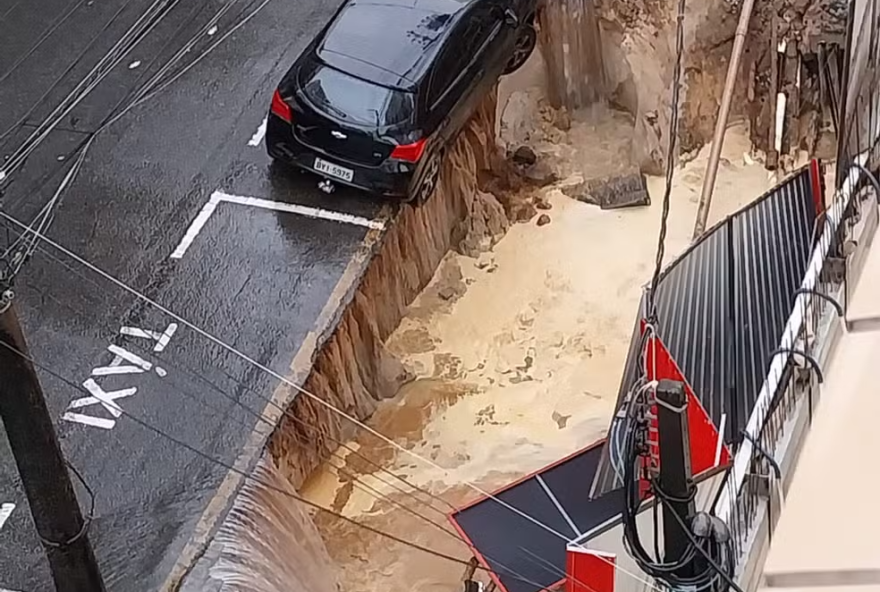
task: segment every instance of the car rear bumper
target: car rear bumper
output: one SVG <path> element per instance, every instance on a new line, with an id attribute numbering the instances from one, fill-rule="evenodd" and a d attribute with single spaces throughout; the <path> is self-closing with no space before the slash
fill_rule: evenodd
<path id="1" fill-rule="evenodd" d="M 372 167 L 352 163 L 303 144 L 296 139 L 290 125 L 270 112 L 267 123 L 266 144 L 268 153 L 272 158 L 282 161 L 340 184 L 347 185 L 370 193 L 397 198 L 407 198 L 415 169 L 414 165 L 387 160 L 378 166 Z M 348 181 L 328 175 L 315 169 L 315 158 L 320 158 L 353 171 L 352 181 Z M 400 170 L 405 167 L 411 167 L 411 170 Z"/>

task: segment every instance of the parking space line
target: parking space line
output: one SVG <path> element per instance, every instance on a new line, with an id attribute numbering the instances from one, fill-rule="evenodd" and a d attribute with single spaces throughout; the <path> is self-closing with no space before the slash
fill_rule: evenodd
<path id="1" fill-rule="evenodd" d="M 3 503 L 0 507 L 0 529 L 2 529 L 14 510 L 16 505 L 12 503 Z"/>
<path id="2" fill-rule="evenodd" d="M 199 213 L 188 229 L 176 250 L 171 254 L 171 258 L 178 259 L 182 257 L 206 223 L 216 208 L 220 201 L 215 192 Z"/>
<path id="3" fill-rule="evenodd" d="M 171 255 L 171 259 L 181 259 L 202 229 L 219 204 L 224 202 L 261 208 L 286 213 L 290 213 L 312 218 L 354 225 L 376 230 L 382 230 L 385 226 L 384 221 L 369 219 L 361 216 L 314 207 L 250 197 L 231 195 L 216 190 L 191 224 L 180 243 Z"/>
<path id="4" fill-rule="evenodd" d="M 255 147 L 259 145 L 264 137 L 266 133 L 267 127 L 267 118 L 264 118 L 262 122 L 255 132 L 251 138 L 248 143 L 249 146 Z"/>
<path id="5" fill-rule="evenodd" d="M 384 222 L 374 220 L 351 214 L 302 205 L 255 198 L 230 195 L 217 192 L 221 197 L 221 201 L 256 207 L 300 215 L 313 218 L 351 224 L 372 229 L 380 230 L 384 228 Z"/>

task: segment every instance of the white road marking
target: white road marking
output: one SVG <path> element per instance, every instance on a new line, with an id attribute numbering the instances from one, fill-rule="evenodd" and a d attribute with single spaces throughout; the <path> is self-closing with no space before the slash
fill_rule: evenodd
<path id="1" fill-rule="evenodd" d="M 123 335 L 149 339 L 151 338 L 158 341 L 163 334 L 156 332 L 133 327 L 122 326 L 119 333 Z"/>
<path id="2" fill-rule="evenodd" d="M 290 213 L 298 214 L 303 216 L 355 225 L 373 229 L 380 229 L 384 228 L 383 222 L 369 219 L 359 216 L 319 208 L 255 198 L 222 194 L 222 201 Z"/>
<path id="3" fill-rule="evenodd" d="M 108 366 L 94 368 L 91 373 L 92 376 L 100 376 L 141 373 L 148 371 L 152 368 L 152 363 L 146 361 L 134 354 L 116 345 L 110 345 L 107 350 L 114 354 L 114 358 Z M 121 365 L 122 361 L 130 362 L 125 366 Z"/>
<path id="4" fill-rule="evenodd" d="M 259 146 L 264 137 L 266 133 L 267 127 L 267 118 L 264 118 L 262 122 L 253 135 L 249 141 L 247 145 L 254 147 Z"/>
<path id="5" fill-rule="evenodd" d="M 115 420 L 110 420 L 103 418 L 99 418 L 82 414 L 70 412 L 65 412 L 62 416 L 63 420 L 71 422 L 80 423 L 84 425 L 95 427 L 107 430 L 113 429 L 116 424 Z"/>
<path id="6" fill-rule="evenodd" d="M 178 259 L 182 257 L 206 223 L 220 202 L 215 193 L 204 206 L 192 223 L 175 251 L 171 254 L 171 258 Z"/>
<path id="7" fill-rule="evenodd" d="M 175 333 L 178 327 L 178 323 L 170 323 L 169 325 L 159 338 L 156 346 L 155 346 L 153 351 L 158 353 L 163 351 L 168 344 Z"/>
<path id="8" fill-rule="evenodd" d="M 2 529 L 5 524 L 10 517 L 16 506 L 15 504 L 11 503 L 4 503 L 0 508 L 0 529 Z"/>
<path id="9" fill-rule="evenodd" d="M 225 202 L 296 214 L 312 218 L 350 224 L 378 230 L 384 229 L 384 222 L 350 214 L 296 204 L 287 203 L 255 198 L 232 195 L 217 191 L 213 193 L 211 197 L 191 224 L 180 243 L 170 257 L 174 259 L 181 259 L 219 204 Z"/>
<path id="10" fill-rule="evenodd" d="M 133 353 L 121 347 L 110 344 L 107 349 L 116 356 L 121 358 L 133 365 L 140 367 L 145 371 L 149 371 L 152 367 L 152 363 L 147 361 Z"/>
<path id="11" fill-rule="evenodd" d="M 92 396 L 81 397 L 72 401 L 62 416 L 63 420 L 108 430 L 113 429 L 116 424 L 115 420 L 78 413 L 71 411 L 100 404 L 115 418 L 120 418 L 123 412 L 115 400 L 132 396 L 137 393 L 137 387 L 132 387 L 114 391 L 105 391 L 90 377 L 82 385 Z M 127 374 L 141 374 L 152 369 L 161 377 L 168 375 L 164 369 L 119 346 L 111 344 L 107 349 L 114 357 L 108 365 L 93 369 L 90 376 L 103 376 Z M 161 332 L 126 326 L 120 328 L 119 335 L 154 340 L 153 352 L 160 352 L 165 349 L 178 328 L 178 323 L 169 323 L 166 329 Z"/>
<path id="12" fill-rule="evenodd" d="M 81 385 L 94 396 L 80 398 L 71 402 L 67 409 L 75 409 L 100 404 L 116 418 L 120 418 L 123 412 L 115 400 L 131 396 L 137 393 L 137 387 L 132 387 L 114 391 L 104 391 L 93 379 L 89 378 Z"/>
<path id="13" fill-rule="evenodd" d="M 93 369 L 91 375 L 94 376 L 103 376 L 127 374 L 132 374 L 143 373 L 144 369 L 137 366 L 127 365 L 127 366 L 111 364 L 107 366 L 99 367 Z"/>
<path id="14" fill-rule="evenodd" d="M 170 323 L 166 329 L 162 332 L 141 329 L 136 327 L 130 327 L 122 326 L 119 334 L 128 336 L 151 339 L 157 342 L 153 349 L 154 352 L 162 352 L 168 344 L 178 327 L 178 323 Z"/>

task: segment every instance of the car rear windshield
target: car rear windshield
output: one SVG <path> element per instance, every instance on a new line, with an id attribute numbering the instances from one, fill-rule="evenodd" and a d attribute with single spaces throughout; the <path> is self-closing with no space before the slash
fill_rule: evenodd
<path id="1" fill-rule="evenodd" d="M 409 120 L 413 112 L 413 95 L 403 91 L 392 89 L 367 82 L 326 66 L 318 66 L 304 82 L 304 91 L 309 100 L 332 116 L 357 123 L 376 125 L 380 127 L 399 124 Z"/>

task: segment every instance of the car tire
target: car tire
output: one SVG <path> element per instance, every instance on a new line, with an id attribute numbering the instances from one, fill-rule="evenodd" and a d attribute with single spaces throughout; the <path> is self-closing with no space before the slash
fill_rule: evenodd
<path id="1" fill-rule="evenodd" d="M 410 201 L 416 206 L 420 206 L 426 203 L 434 193 L 439 183 L 442 160 L 442 152 L 432 154 L 427 164 L 425 172 L 417 186 L 411 195 Z"/>
<path id="2" fill-rule="evenodd" d="M 520 30 L 514 46 L 514 52 L 509 61 L 504 71 L 505 75 L 510 74 L 521 68 L 529 58 L 535 49 L 537 42 L 537 33 L 535 27 L 530 23 L 524 25 Z"/>

